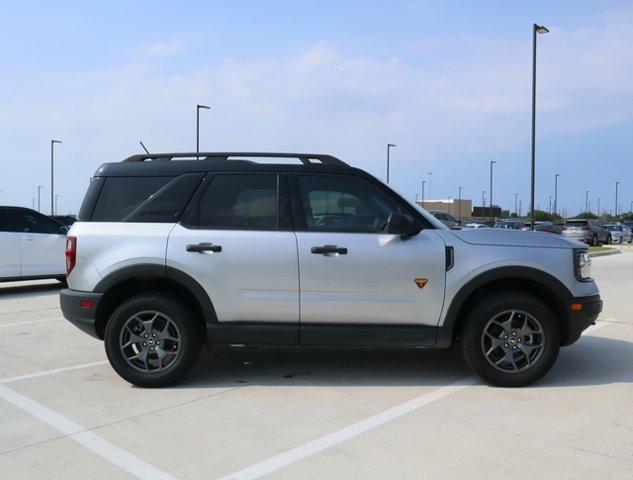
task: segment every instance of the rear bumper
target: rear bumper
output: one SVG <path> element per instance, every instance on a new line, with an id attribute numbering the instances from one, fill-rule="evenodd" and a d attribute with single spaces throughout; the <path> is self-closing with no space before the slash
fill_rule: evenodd
<path id="1" fill-rule="evenodd" d="M 570 310 L 569 319 L 569 334 L 565 345 L 569 345 L 577 341 L 585 329 L 594 324 L 599 315 L 602 310 L 603 304 L 599 294 L 583 297 L 573 297 L 569 305 Z"/>
<path id="2" fill-rule="evenodd" d="M 99 302 L 103 294 L 99 293 L 84 292 L 67 289 L 60 290 L 60 305 L 64 318 L 86 333 L 96 338 L 100 338 L 96 329 L 96 313 Z"/>

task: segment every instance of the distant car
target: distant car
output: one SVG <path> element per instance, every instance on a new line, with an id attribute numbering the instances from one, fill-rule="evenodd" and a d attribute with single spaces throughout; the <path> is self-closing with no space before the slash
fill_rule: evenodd
<path id="1" fill-rule="evenodd" d="M 562 233 L 562 225 L 556 225 L 549 221 L 537 221 L 533 224 L 535 225 L 534 230 L 537 231 L 549 233 L 560 234 Z M 532 226 L 531 222 L 527 222 L 522 230 L 532 230 L 531 225 Z"/>
<path id="2" fill-rule="evenodd" d="M 66 235 L 68 227 L 51 218 L 31 209 L 19 207 L 8 207 L 0 206 L 0 281 L 9 281 L 48 278 L 55 278 L 61 281 L 65 280 L 65 255 Z"/>
<path id="3" fill-rule="evenodd" d="M 622 224 L 626 226 L 633 232 L 633 220 L 628 220 L 621 222 Z"/>
<path id="4" fill-rule="evenodd" d="M 450 228 L 458 227 L 460 225 L 458 220 L 450 214 L 444 212 L 436 211 L 429 211 L 432 215 L 443 223 Z"/>
<path id="5" fill-rule="evenodd" d="M 518 220 L 504 220 L 506 221 L 501 221 L 496 223 L 493 228 L 500 229 L 511 229 L 520 230 L 524 229 L 524 228 L 526 224 L 524 221 Z"/>
<path id="6" fill-rule="evenodd" d="M 562 235 L 567 237 L 576 239 L 591 245 L 597 245 L 607 243 L 611 243 L 612 236 L 610 231 L 604 228 L 600 221 L 593 219 L 576 219 L 566 221 L 562 231 Z"/>
<path id="7" fill-rule="evenodd" d="M 626 225 L 622 224 L 608 224 L 603 227 L 610 231 L 612 243 L 619 243 L 619 244 L 632 242 L 632 233 L 630 229 Z"/>
<path id="8" fill-rule="evenodd" d="M 465 224 L 465 227 L 470 228 L 489 228 L 488 225 L 481 223 L 474 223 L 473 222 Z"/>

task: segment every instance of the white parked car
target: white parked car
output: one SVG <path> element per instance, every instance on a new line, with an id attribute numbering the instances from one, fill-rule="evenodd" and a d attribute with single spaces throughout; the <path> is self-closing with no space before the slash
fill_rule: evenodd
<path id="1" fill-rule="evenodd" d="M 64 250 L 68 228 L 57 221 L 38 212 L 27 208 L 20 207 L 0 206 L 0 281 L 8 281 L 50 278 L 56 278 L 62 282 L 65 278 L 65 261 Z"/>
<path id="2" fill-rule="evenodd" d="M 603 227 L 611 232 L 611 243 L 617 244 L 628 243 L 632 243 L 632 233 L 628 226 L 619 223 L 617 224 L 607 224 Z"/>
<path id="3" fill-rule="evenodd" d="M 466 226 L 464 227 L 471 228 L 479 229 L 482 228 L 490 228 L 489 226 L 482 223 L 468 223 L 464 225 Z"/>
<path id="4" fill-rule="evenodd" d="M 522 386 L 538 380 L 551 368 L 561 347 L 575 342 L 601 311 L 602 302 L 592 277 L 587 245 L 560 236 L 501 229 L 450 229 L 428 212 L 412 204 L 376 178 L 327 154 L 214 153 L 186 154 L 135 155 L 122 162 L 105 164 L 97 170 L 67 241 L 68 288 L 59 293 L 64 317 L 86 332 L 104 341 L 108 359 L 118 374 L 136 386 L 163 387 L 183 378 L 195 361 L 203 344 L 337 345 L 447 348 L 458 343 L 469 367 L 495 385 Z M 257 162 L 262 157 L 281 157 L 286 163 Z M 298 164 L 286 164 L 293 157 Z"/>

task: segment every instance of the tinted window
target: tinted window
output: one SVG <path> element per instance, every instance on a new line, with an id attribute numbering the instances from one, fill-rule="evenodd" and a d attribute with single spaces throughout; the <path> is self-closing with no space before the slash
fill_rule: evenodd
<path id="1" fill-rule="evenodd" d="M 278 229 L 278 177 L 274 174 L 243 174 L 223 174 L 214 175 L 187 222 L 202 228 L 214 229 L 274 230 Z"/>
<path id="2" fill-rule="evenodd" d="M 34 233 L 55 234 L 60 233 L 61 224 L 50 218 L 31 210 L 10 209 L 0 210 L 0 231 L 5 231 L 29 233 Z"/>
<path id="3" fill-rule="evenodd" d="M 174 177 L 106 177 L 91 218 L 92 221 L 115 222 L 121 221 L 127 216 L 136 208 L 153 194 L 170 181 Z"/>
<path id="4" fill-rule="evenodd" d="M 177 221 L 203 176 L 203 173 L 191 173 L 178 176 L 143 202 L 125 217 L 122 221 L 131 222 L 154 222 L 169 223 Z"/>
<path id="5" fill-rule="evenodd" d="M 584 227 L 582 226 L 587 226 L 587 221 L 567 221 L 566 223 L 565 221 L 565 226 L 575 228 Z"/>
<path id="6" fill-rule="evenodd" d="M 389 216 L 393 212 L 402 212 L 400 205 L 368 181 L 356 177 L 340 176 L 301 175 L 297 177 L 305 220 L 306 229 L 316 231 L 362 232 L 375 233 L 383 231 Z"/>

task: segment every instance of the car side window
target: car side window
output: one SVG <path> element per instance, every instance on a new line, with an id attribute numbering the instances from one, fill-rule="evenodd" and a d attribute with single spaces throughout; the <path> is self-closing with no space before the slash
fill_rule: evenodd
<path id="1" fill-rule="evenodd" d="M 361 233 L 378 233 L 383 231 L 392 212 L 402 212 L 401 206 L 378 188 L 367 181 L 357 177 L 338 175 L 297 175 L 297 180 L 306 229 L 310 231 L 323 231 Z"/>
<path id="2" fill-rule="evenodd" d="M 186 223 L 200 228 L 213 229 L 270 230 L 277 230 L 279 223 L 278 192 L 278 176 L 274 174 L 216 174 L 211 179 L 209 184 L 189 216 Z"/>
<path id="3" fill-rule="evenodd" d="M 61 224 L 43 215 L 33 211 L 23 210 L 7 210 L 7 215 L 6 215 L 9 231 L 25 233 L 57 234 L 60 233 Z"/>

